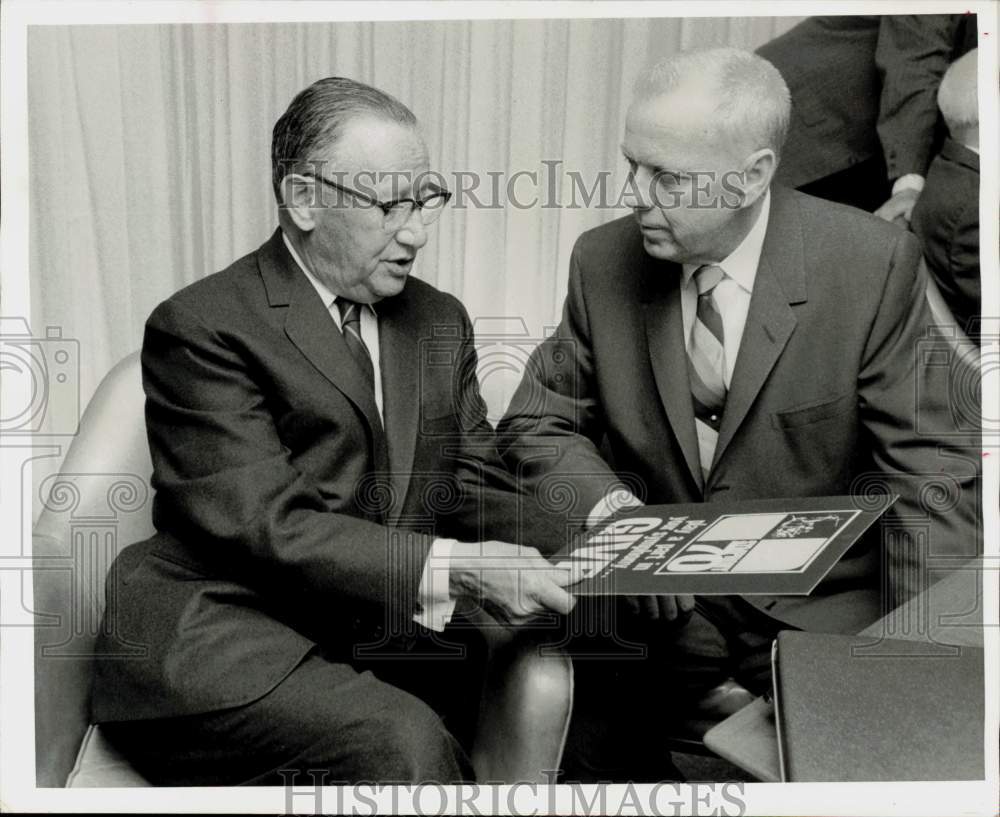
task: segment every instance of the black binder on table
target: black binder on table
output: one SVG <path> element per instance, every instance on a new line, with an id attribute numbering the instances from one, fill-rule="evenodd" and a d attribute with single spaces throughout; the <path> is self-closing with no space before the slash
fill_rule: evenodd
<path id="1" fill-rule="evenodd" d="M 944 653 L 921 641 L 875 640 L 866 637 L 783 631 L 777 638 L 773 652 L 775 708 L 779 753 L 783 781 L 860 781 L 984 780 L 984 650 L 966 645 Z"/>

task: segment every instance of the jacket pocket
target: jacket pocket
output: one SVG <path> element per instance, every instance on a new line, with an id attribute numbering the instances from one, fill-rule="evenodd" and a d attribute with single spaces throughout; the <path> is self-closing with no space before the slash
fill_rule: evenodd
<path id="1" fill-rule="evenodd" d="M 772 416 L 772 425 L 776 428 L 795 428 L 815 423 L 850 412 L 855 409 L 857 402 L 857 396 L 853 392 L 831 399 L 825 399 L 819 402 L 814 401 L 807 404 L 776 412 Z"/>

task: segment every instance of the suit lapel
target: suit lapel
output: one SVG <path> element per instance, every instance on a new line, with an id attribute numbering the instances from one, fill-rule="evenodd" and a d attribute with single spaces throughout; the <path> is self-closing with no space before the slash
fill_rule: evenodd
<path id="1" fill-rule="evenodd" d="M 768 225 L 746 322 L 723 416 L 713 462 L 713 469 L 720 460 L 745 418 L 793 332 L 797 323 L 791 304 L 806 302 L 804 254 L 802 235 L 796 204 L 790 192 L 774 187 Z"/>
<path id="2" fill-rule="evenodd" d="M 377 472 L 386 472 L 384 432 L 378 410 L 372 394 L 320 297 L 287 251 L 279 229 L 258 254 L 258 261 L 270 305 L 274 307 L 287 306 L 284 329 L 287 336 L 320 373 L 345 395 L 362 415 L 369 429 L 372 446 L 372 460 Z"/>
<path id="3" fill-rule="evenodd" d="M 703 489 L 703 483 L 691 396 L 688 381 L 687 359 L 681 307 L 681 267 L 675 264 L 659 264 L 643 251 L 641 263 L 647 280 L 643 291 L 648 294 L 648 300 L 644 305 L 645 326 L 650 358 L 658 392 L 673 432 L 683 452 L 688 469 L 699 489 Z"/>
<path id="4" fill-rule="evenodd" d="M 391 524 L 397 520 L 404 505 L 413 468 L 418 428 L 420 404 L 418 387 L 420 339 L 416 327 L 420 324 L 404 289 L 403 293 L 376 305 L 379 323 L 380 368 L 382 375 L 385 428 L 392 485 L 395 499 L 387 521 Z"/>

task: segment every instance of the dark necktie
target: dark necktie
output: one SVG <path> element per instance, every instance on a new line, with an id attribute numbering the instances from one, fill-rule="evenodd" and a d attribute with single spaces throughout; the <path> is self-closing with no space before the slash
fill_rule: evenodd
<path id="1" fill-rule="evenodd" d="M 365 380 L 374 395 L 375 385 L 375 375 L 373 362 L 369 351 L 362 338 L 361 332 L 360 315 L 362 305 L 355 302 L 338 297 L 337 304 L 341 317 L 341 328 L 345 342 Z"/>
<path id="2" fill-rule="evenodd" d="M 713 459 L 727 393 L 724 379 L 725 355 L 723 322 L 714 297 L 714 290 L 726 275 L 719 266 L 705 265 L 694 272 L 694 279 L 698 293 L 696 317 L 691 330 L 691 336 L 688 348 L 689 374 L 703 476 L 707 478 Z"/>
<path id="3" fill-rule="evenodd" d="M 387 475 L 380 471 L 379 461 L 388 464 L 388 454 L 385 437 L 377 427 L 373 436 L 373 470 L 366 474 L 358 488 L 359 494 L 362 498 L 362 514 L 377 521 L 384 521 L 391 501 L 391 493 L 386 482 Z M 344 340 L 365 382 L 369 388 L 373 402 L 375 401 L 375 373 L 373 361 L 361 334 L 360 315 L 364 305 L 338 297 L 336 301 L 341 318 L 341 327 Z"/>

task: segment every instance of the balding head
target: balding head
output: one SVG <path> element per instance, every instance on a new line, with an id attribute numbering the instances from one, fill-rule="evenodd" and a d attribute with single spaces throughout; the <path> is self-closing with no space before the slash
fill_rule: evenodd
<path id="1" fill-rule="evenodd" d="M 972 49 L 949 66 L 940 84 L 937 97 L 938 105 L 953 138 L 968 145 L 972 141 L 976 142 L 973 146 L 978 148 L 978 110 L 977 61 L 978 49 Z"/>

